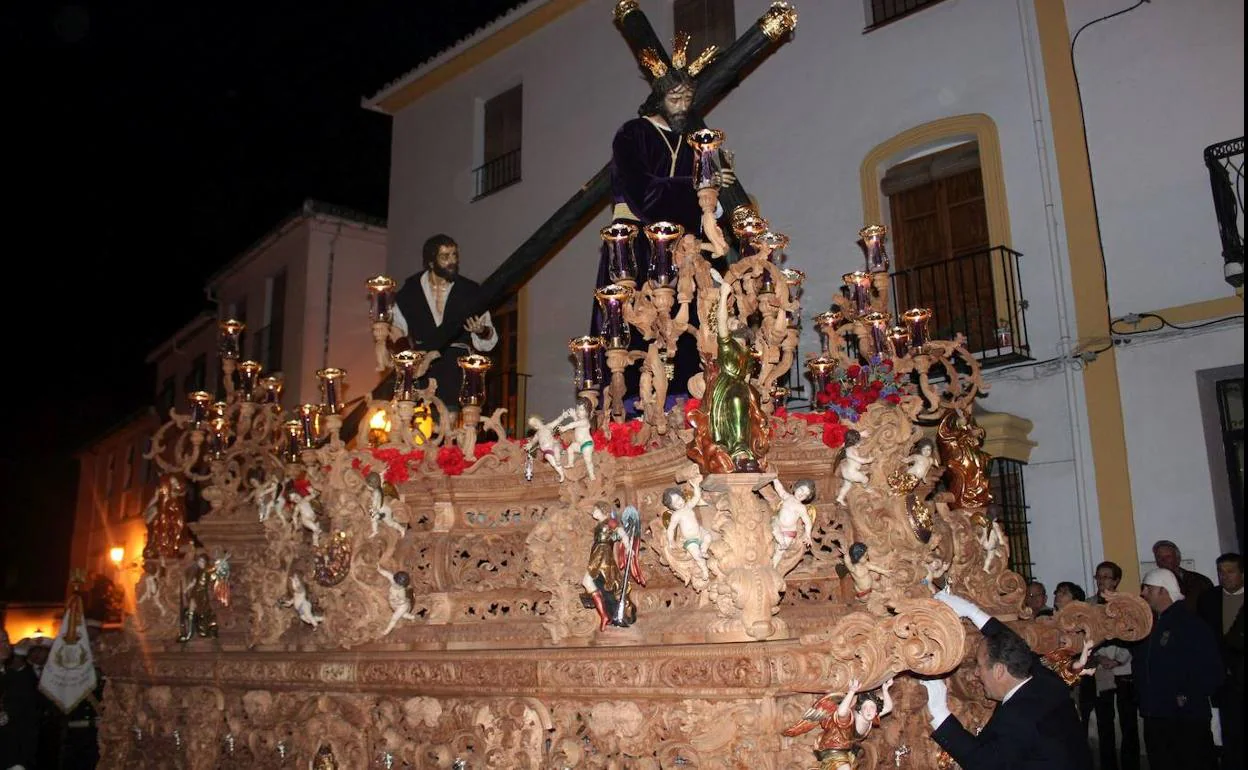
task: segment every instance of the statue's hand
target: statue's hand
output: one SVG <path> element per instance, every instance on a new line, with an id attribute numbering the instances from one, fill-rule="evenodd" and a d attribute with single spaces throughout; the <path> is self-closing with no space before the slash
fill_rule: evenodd
<path id="1" fill-rule="evenodd" d="M 704 212 L 702 216 L 702 228 L 710 247 L 709 251 L 715 256 L 722 256 L 728 253 L 728 244 L 718 223 L 713 212 Z"/>

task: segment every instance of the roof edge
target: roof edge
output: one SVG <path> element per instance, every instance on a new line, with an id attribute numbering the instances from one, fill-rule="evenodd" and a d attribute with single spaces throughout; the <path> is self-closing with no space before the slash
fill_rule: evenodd
<path id="1" fill-rule="evenodd" d="M 382 88 L 372 96 L 362 98 L 361 104 L 363 108 L 391 116 L 421 97 L 515 44 L 569 12 L 586 3 L 586 0 L 532 0 L 513 9 L 427 60 Z"/>

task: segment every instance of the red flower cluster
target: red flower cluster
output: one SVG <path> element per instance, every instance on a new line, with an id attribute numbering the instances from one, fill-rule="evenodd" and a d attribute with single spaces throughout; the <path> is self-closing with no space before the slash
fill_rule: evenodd
<path id="1" fill-rule="evenodd" d="M 781 414 L 782 410 L 778 409 L 775 416 L 778 419 L 783 419 L 789 415 L 803 421 L 812 426 L 822 426 L 821 438 L 824 444 L 833 450 L 843 446 L 847 428 L 841 423 L 837 414 L 831 411 L 806 413 Z"/>
<path id="2" fill-rule="evenodd" d="M 645 447 L 634 443 L 635 436 L 640 431 L 642 424 L 641 420 L 632 420 L 622 423 L 610 423 L 606 431 L 596 431 L 592 433 L 595 451 L 606 451 L 616 457 L 627 457 L 638 456 L 645 453 Z"/>
<path id="3" fill-rule="evenodd" d="M 437 464 L 447 476 L 460 476 L 469 465 L 461 448 L 455 444 L 450 446 L 443 446 L 439 449 L 436 460 Z"/>
<path id="4" fill-rule="evenodd" d="M 307 477 L 302 477 L 292 481 L 292 486 L 299 495 L 305 497 L 309 496 L 312 490 L 311 482 Z"/>
<path id="5" fill-rule="evenodd" d="M 871 404 L 881 400 L 894 404 L 900 403 L 904 387 L 894 377 L 892 360 L 885 359 L 865 366 L 854 364 L 843 370 L 838 368 L 824 389 L 816 395 L 816 403 L 841 418 L 856 422 Z"/>
<path id="6" fill-rule="evenodd" d="M 372 449 L 370 451 L 374 458 L 385 464 L 386 469 L 383 473 L 383 479 L 387 482 L 395 484 L 407 481 L 410 477 L 410 464 L 420 463 L 424 458 L 424 452 L 420 450 L 414 450 L 405 454 L 395 447 Z M 352 467 L 359 471 L 365 477 L 371 469 L 371 465 L 363 465 L 357 457 L 352 463 Z"/>

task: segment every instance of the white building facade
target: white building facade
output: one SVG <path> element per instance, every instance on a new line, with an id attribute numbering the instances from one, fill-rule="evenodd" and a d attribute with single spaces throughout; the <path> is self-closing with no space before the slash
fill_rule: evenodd
<path id="1" fill-rule="evenodd" d="M 1201 153 L 1206 145 L 1243 135 L 1243 4 L 1221 0 L 1150 4 L 1086 28 L 1077 42 L 1072 70 L 1071 39 L 1082 25 L 1118 10 L 1109 0 L 946 0 L 870 30 L 871 3 L 800 2 L 798 29 L 704 117 L 726 134 L 740 178 L 773 227 L 790 236 L 789 264 L 807 272 L 804 303 L 809 316 L 824 310 L 844 273 L 862 266 L 856 231 L 874 220 L 899 228 L 881 184 L 892 171 L 953 147 L 976 143 L 987 244 L 1023 253 L 1012 274 L 1022 291 L 1029 359 L 987 373 L 992 386 L 984 407 L 1032 422 L 1025 475 L 1031 569 L 1039 579 L 1089 585 L 1095 564 L 1106 557 L 1123 565 L 1130 586 L 1156 538 L 1174 539 L 1198 570 L 1210 575 L 1216 555 L 1235 548 L 1237 533 L 1221 438 L 1209 405 L 1216 382 L 1243 376 L 1243 318 L 1191 330 L 1126 336 L 1126 344 L 1111 345 L 1107 317 L 1156 312 L 1177 327 L 1242 314 L 1242 301 L 1223 279 L 1217 225 Z M 365 103 L 394 117 L 387 273 L 400 280 L 420 270 L 420 244 L 431 234 L 445 231 L 461 243 L 461 272 L 481 281 L 609 160 L 612 136 L 649 93 L 635 60 L 611 18 L 611 4 L 573 0 L 533 0 L 396 81 Z M 601 228 L 610 221 L 606 206 L 518 289 L 518 369 L 529 374 L 528 411 L 554 415 L 573 398 L 567 339 L 587 332 Z M 482 196 L 480 167 L 498 155 L 488 131 L 493 100 L 519 86 L 522 94 L 513 183 Z M 768 1 L 705 2 L 708 11 L 731 8 L 736 36 L 758 21 Z M 674 6 L 672 0 L 641 0 L 640 5 L 662 40 L 672 39 Z M 801 350 L 819 349 L 808 318 Z M 1148 330 L 1157 322 L 1116 324 L 1115 331 Z M 1087 120 L 1087 145 L 1080 122 L 1079 87 Z"/>

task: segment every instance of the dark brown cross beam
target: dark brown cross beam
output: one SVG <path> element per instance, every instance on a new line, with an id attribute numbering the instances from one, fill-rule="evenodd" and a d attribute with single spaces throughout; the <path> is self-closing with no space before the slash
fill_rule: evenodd
<path id="1" fill-rule="evenodd" d="M 465 309 L 461 317 L 446 317 L 436 333 L 424 345 L 426 350 L 444 350 L 453 340 L 468 317 L 482 313 L 497 304 L 510 291 L 538 269 L 546 258 L 584 227 L 602 205 L 610 190 L 609 162 L 586 183 L 483 281 L 476 306 Z M 796 26 L 796 12 L 787 2 L 773 2 L 768 11 L 727 49 L 719 54 L 696 78 L 696 88 L 691 113 L 700 115 L 731 90 L 740 74 L 767 54 L 790 35 Z M 654 49 L 670 67 L 670 57 L 635 0 L 620 0 L 615 7 L 616 23 L 635 55 L 645 48 Z M 721 191 L 720 200 L 726 212 L 750 201 L 739 181 Z M 367 408 L 362 402 L 344 419 L 341 436 L 354 437 Z M 373 398 L 385 398 L 392 387 L 392 373 L 372 391 Z"/>

